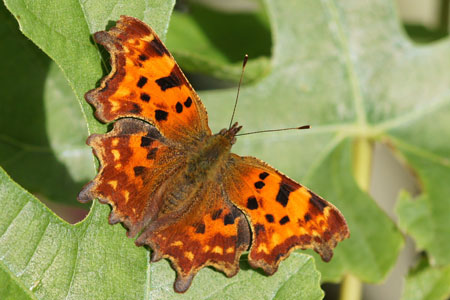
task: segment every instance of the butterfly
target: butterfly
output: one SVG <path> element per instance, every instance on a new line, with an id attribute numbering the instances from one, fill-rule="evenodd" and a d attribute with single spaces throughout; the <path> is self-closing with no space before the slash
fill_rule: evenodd
<path id="1" fill-rule="evenodd" d="M 152 248 L 152 262 L 165 258 L 169 259 L 177 274 L 174 286 L 176 292 L 185 292 L 200 269 L 209 265 L 231 277 L 239 271 L 239 257 L 248 250 L 248 262 L 254 268 L 260 268 L 268 275 L 275 273 L 280 263 L 295 249 L 314 249 L 325 261 L 329 261 L 338 242 L 350 236 L 345 219 L 336 207 L 264 162 L 253 157 L 242 157 L 230 152 L 241 126 L 236 123 L 214 135 L 209 128 L 206 109 L 169 52 L 152 29 L 137 18 L 121 16 L 113 28 L 93 34 L 95 41 L 105 47 L 111 55 L 112 70 L 101 82 L 99 87 L 86 93 L 85 98 L 95 109 L 95 117 L 103 123 L 113 122 L 113 129 L 105 134 L 93 134 L 87 140 L 100 164 L 98 175 L 82 189 L 78 197 L 78 201 L 85 202 L 96 199 L 113 207 L 109 217 L 109 224 L 123 223 L 129 237 L 137 237 L 135 243 L 139 246 L 145 245 Z"/>

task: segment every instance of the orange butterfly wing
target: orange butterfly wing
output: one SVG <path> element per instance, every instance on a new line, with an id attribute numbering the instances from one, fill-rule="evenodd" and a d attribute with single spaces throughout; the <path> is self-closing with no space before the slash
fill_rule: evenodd
<path id="1" fill-rule="evenodd" d="M 334 206 L 312 192 L 263 162 L 253 157 L 241 157 L 232 153 L 228 166 L 231 175 L 225 177 L 224 186 L 232 203 L 236 205 L 247 215 L 253 234 L 252 243 L 249 255 L 249 263 L 254 267 L 260 267 L 268 274 L 272 274 L 276 271 L 281 260 L 285 259 L 291 251 L 297 248 L 306 249 L 310 248 L 319 253 L 324 261 L 329 261 L 333 255 L 332 251 L 336 244 L 349 236 L 349 231 L 345 219 Z"/>
<path id="2" fill-rule="evenodd" d="M 100 87 L 89 92 L 85 96 L 86 100 L 96 108 L 96 117 L 103 122 L 110 122 L 123 117 L 133 117 L 140 118 L 152 124 L 166 137 L 175 141 L 195 140 L 211 134 L 208 124 L 207 113 L 198 96 L 189 83 L 169 52 L 152 29 L 140 20 L 126 16 L 121 16 L 114 27 L 107 31 L 101 31 L 94 34 L 95 41 L 105 47 L 111 55 L 112 72 L 102 80 Z"/>
<path id="3" fill-rule="evenodd" d="M 184 156 L 151 125 L 140 120 L 128 118 L 115 121 L 113 130 L 105 134 L 94 134 L 89 137 L 87 142 L 93 149 L 95 156 L 99 159 L 100 169 L 96 177 L 83 188 L 78 197 L 79 202 L 87 202 L 97 198 L 103 203 L 110 204 L 113 209 L 109 218 L 110 224 L 123 223 L 128 230 L 127 234 L 131 237 L 135 236 L 157 215 L 159 208 L 163 205 L 161 195 L 169 178 L 181 169 L 185 164 Z"/>
<path id="4" fill-rule="evenodd" d="M 239 259 L 242 253 L 247 250 L 250 243 L 250 231 L 245 216 L 225 198 L 225 193 L 219 183 L 212 181 L 204 183 L 192 197 L 192 206 L 182 210 L 175 210 L 150 224 L 136 241 L 136 245 L 149 245 L 153 251 L 152 261 L 157 261 L 163 258 L 168 258 L 177 272 L 177 278 L 174 284 L 175 291 L 184 292 L 189 288 L 194 277 L 200 269 L 206 266 L 212 266 L 216 269 L 224 272 L 227 277 L 234 276 L 239 270 Z"/>

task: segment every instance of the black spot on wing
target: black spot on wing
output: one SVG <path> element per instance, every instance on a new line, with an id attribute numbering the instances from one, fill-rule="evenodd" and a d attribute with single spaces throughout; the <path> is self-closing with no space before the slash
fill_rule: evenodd
<path id="1" fill-rule="evenodd" d="M 195 232 L 200 234 L 204 234 L 205 232 L 205 224 L 203 223 L 198 223 L 200 224 L 196 224 L 195 227 L 196 227 L 196 231 Z"/>
<path id="2" fill-rule="evenodd" d="M 265 186 L 265 183 L 262 181 L 256 181 L 254 185 L 256 189 L 260 189 Z"/>
<path id="3" fill-rule="evenodd" d="M 189 96 L 184 103 L 185 107 L 188 108 L 192 105 L 192 100 Z"/>
<path id="4" fill-rule="evenodd" d="M 304 216 L 305 223 L 306 222 L 307 222 L 311 220 L 311 215 L 308 213 L 307 212 Z"/>
<path id="5" fill-rule="evenodd" d="M 296 190 L 297 190 L 297 188 L 289 184 L 287 181 L 283 180 L 280 183 L 279 191 L 278 192 L 276 197 L 276 201 L 280 203 L 283 207 L 286 207 L 288 203 L 290 193 Z"/>
<path id="6" fill-rule="evenodd" d="M 183 111 L 183 107 L 181 103 L 179 102 L 177 102 L 175 106 L 176 110 L 177 113 L 181 113 Z"/>
<path id="7" fill-rule="evenodd" d="M 317 208 L 322 212 L 325 207 L 328 206 L 326 202 L 321 198 L 313 193 L 311 193 L 311 198 L 310 196 L 309 202 Z"/>
<path id="8" fill-rule="evenodd" d="M 145 102 L 149 102 L 150 101 L 150 97 L 149 95 L 145 93 L 141 93 L 140 98 L 142 100 Z"/>
<path id="9" fill-rule="evenodd" d="M 282 225 L 283 225 L 289 222 L 290 220 L 288 216 L 287 215 L 285 216 L 281 219 L 280 218 L 279 224 Z"/>
<path id="10" fill-rule="evenodd" d="M 247 208 L 251 210 L 254 210 L 258 208 L 258 204 L 257 199 L 253 196 L 252 196 L 247 199 Z"/>
<path id="11" fill-rule="evenodd" d="M 168 112 L 161 110 L 155 110 L 155 119 L 158 121 L 165 121 L 167 120 Z"/>
<path id="12" fill-rule="evenodd" d="M 138 87 L 141 88 L 147 83 L 147 78 L 143 76 L 141 76 L 138 81 L 137 84 Z"/>
<path id="13" fill-rule="evenodd" d="M 262 180 L 263 180 L 268 176 L 270 175 L 266 172 L 263 172 L 259 174 L 259 178 Z"/>
<path id="14" fill-rule="evenodd" d="M 270 214 L 266 214 L 265 217 L 267 221 L 267 222 L 272 223 L 274 222 L 274 216 Z"/>
<path id="15" fill-rule="evenodd" d="M 153 142 L 153 140 L 152 139 L 145 136 L 142 136 L 141 139 L 141 145 L 139 146 L 144 147 L 151 145 Z"/>
<path id="16" fill-rule="evenodd" d="M 181 77 L 182 79 L 182 77 L 177 67 L 175 66 L 172 70 L 169 76 L 164 77 L 160 78 L 155 81 L 160 87 L 162 91 L 182 85 Z"/>
<path id="17" fill-rule="evenodd" d="M 235 216 L 231 213 L 227 213 L 229 214 L 225 215 L 224 220 L 224 225 L 229 225 L 234 224 L 235 220 Z"/>
<path id="18" fill-rule="evenodd" d="M 141 54 L 140 56 L 139 54 L 139 58 L 138 56 L 139 60 L 144 61 L 148 59 L 148 56 L 144 55 L 146 54 Z"/>
<path id="19" fill-rule="evenodd" d="M 146 167 L 142 166 L 137 166 L 133 168 L 134 172 L 134 173 L 136 177 L 140 175 L 145 171 Z"/>
<path id="20" fill-rule="evenodd" d="M 169 53 L 168 51 L 161 42 L 156 40 L 157 39 L 153 39 L 149 44 L 146 49 L 147 54 L 148 53 L 151 53 L 151 57 L 152 56 L 158 55 L 157 56 L 169 55 Z"/>
<path id="21" fill-rule="evenodd" d="M 213 219 L 211 220 L 215 220 L 219 218 L 222 213 L 223 210 L 221 209 L 216 210 L 214 213 L 213 213 L 211 218 Z"/>

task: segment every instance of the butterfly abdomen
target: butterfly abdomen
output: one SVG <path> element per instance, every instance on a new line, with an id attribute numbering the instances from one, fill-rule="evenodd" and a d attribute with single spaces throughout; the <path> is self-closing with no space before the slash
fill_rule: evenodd
<path id="1" fill-rule="evenodd" d="M 195 201 L 195 195 L 202 189 L 205 182 L 210 182 L 214 181 L 225 163 L 229 160 L 231 145 L 230 139 L 222 135 L 218 135 L 208 136 L 196 146 L 198 148 L 189 155 L 188 154 L 186 167 L 176 176 L 170 179 L 171 190 L 165 193 L 162 206 L 159 213 L 163 215 L 174 210 L 183 210 L 189 208 Z"/>

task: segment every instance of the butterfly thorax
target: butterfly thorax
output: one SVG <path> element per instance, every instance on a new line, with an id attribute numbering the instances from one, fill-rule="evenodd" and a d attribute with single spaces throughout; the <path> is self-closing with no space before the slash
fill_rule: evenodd
<path id="1" fill-rule="evenodd" d="M 223 129 L 218 133 L 214 135 L 206 137 L 200 144 L 193 155 L 188 159 L 186 172 L 185 175 L 186 180 L 190 183 L 200 182 L 209 179 L 207 178 L 213 179 L 216 177 L 217 173 L 229 158 L 231 148 L 235 141 L 235 135 L 242 127 L 235 123 L 230 129 Z"/>

